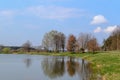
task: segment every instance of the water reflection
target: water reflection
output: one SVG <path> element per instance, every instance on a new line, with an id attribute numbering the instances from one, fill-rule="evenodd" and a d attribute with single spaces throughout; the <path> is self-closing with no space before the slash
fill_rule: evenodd
<path id="1" fill-rule="evenodd" d="M 0 76 L 0 80 L 90 80 L 91 72 L 91 67 L 90 63 L 89 63 L 84 60 L 78 59 L 79 58 L 68 57 L 64 57 L 48 56 L 32 55 L 24 55 L 8 54 L 1 54 L 0 57 L 0 72 L 1 70 Z M 91 80 L 93 80 L 92 78 Z"/>
<path id="2" fill-rule="evenodd" d="M 42 67 L 45 74 L 51 78 L 54 78 L 59 77 L 64 75 L 65 69 L 65 63 L 64 58 L 58 59 L 60 58 L 55 57 L 49 58 L 48 57 L 44 59 L 42 63 Z"/>
<path id="3" fill-rule="evenodd" d="M 74 76 L 76 72 L 77 61 L 76 63 L 74 60 L 74 58 L 70 57 L 70 58 L 67 62 L 67 69 L 68 73 L 70 76 Z"/>
<path id="4" fill-rule="evenodd" d="M 32 63 L 30 58 L 25 58 L 24 60 L 24 64 L 25 63 L 27 68 L 29 68 L 31 66 L 31 62 Z"/>
<path id="5" fill-rule="evenodd" d="M 92 75 L 91 76 L 92 72 L 91 68 L 92 70 L 90 63 L 85 62 L 85 60 L 84 59 L 80 60 L 83 62 L 80 64 L 79 65 L 77 68 L 77 71 L 81 79 L 82 80 L 90 80 L 90 78 Z"/>
<path id="6" fill-rule="evenodd" d="M 71 57 L 67 58 L 63 57 L 46 57 L 48 58 L 44 58 L 43 62 L 42 60 L 42 65 L 43 71 L 45 75 L 52 79 L 54 78 L 54 79 L 58 77 L 63 77 L 65 74 L 66 72 L 69 76 L 67 77 L 75 77 L 77 75 L 79 78 L 79 80 L 90 80 L 91 72 L 91 67 L 90 63 L 87 62 L 82 59 L 82 60 Z"/>

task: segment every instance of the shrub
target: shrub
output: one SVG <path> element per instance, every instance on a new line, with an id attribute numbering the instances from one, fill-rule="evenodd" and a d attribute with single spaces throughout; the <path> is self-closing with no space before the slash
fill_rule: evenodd
<path id="1" fill-rule="evenodd" d="M 3 48 L 2 52 L 5 53 L 10 53 L 10 48 Z"/>

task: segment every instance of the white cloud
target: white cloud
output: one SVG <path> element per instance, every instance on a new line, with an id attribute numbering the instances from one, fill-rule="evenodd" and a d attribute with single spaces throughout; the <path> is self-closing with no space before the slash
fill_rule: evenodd
<path id="1" fill-rule="evenodd" d="M 91 24 L 100 24 L 108 22 L 107 21 L 107 19 L 102 15 L 96 15 L 98 16 L 94 16 L 92 22 L 91 20 Z"/>
<path id="2" fill-rule="evenodd" d="M 97 27 L 94 31 L 94 33 L 98 33 L 102 31 L 101 27 Z"/>
<path id="3" fill-rule="evenodd" d="M 21 16 L 25 15 L 23 16 L 29 16 L 42 18 L 47 19 L 51 19 L 62 20 L 60 19 L 64 20 L 63 19 L 73 18 L 77 18 L 85 15 L 85 11 L 83 10 L 82 10 L 75 8 L 70 8 L 58 6 L 46 6 L 42 5 L 40 6 L 34 6 L 26 8 L 19 10 L 6 10 L 0 11 L 0 17 L 4 17 L 2 18 L 7 17 L 5 18 L 10 17 L 19 16 L 23 15 Z"/>
<path id="4" fill-rule="evenodd" d="M 14 15 L 14 11 L 10 10 L 2 10 L 4 11 L 0 11 L 0 16 L 10 17 Z"/>
<path id="5" fill-rule="evenodd" d="M 0 13 L 0 21 L 1 25 L 9 25 L 9 27 L 12 23 L 13 25 L 13 18 L 15 14 L 15 11 L 9 10 L 1 10 Z"/>
<path id="6" fill-rule="evenodd" d="M 109 26 L 105 29 L 104 30 L 105 33 L 110 33 L 114 31 L 117 27 L 117 25 L 113 25 L 115 26 Z"/>
<path id="7" fill-rule="evenodd" d="M 54 6 L 36 6 L 38 7 L 33 7 L 27 8 L 26 12 L 29 14 L 31 14 L 35 16 L 37 16 L 41 18 L 54 19 L 63 19 L 70 18 L 79 17 L 84 14 L 81 13 L 83 12 L 78 9 L 74 8 L 69 8 Z"/>
<path id="8" fill-rule="evenodd" d="M 94 31 L 94 33 L 98 33 L 102 32 L 107 33 L 112 33 L 117 27 L 117 25 L 113 25 L 115 26 L 109 26 L 103 29 L 101 27 L 97 27 Z"/>

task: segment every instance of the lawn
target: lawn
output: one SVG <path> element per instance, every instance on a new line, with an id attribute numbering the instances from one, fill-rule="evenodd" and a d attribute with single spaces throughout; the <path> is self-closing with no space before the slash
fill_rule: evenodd
<path id="1" fill-rule="evenodd" d="M 89 61 L 93 63 L 94 66 L 93 67 L 96 71 L 97 69 L 99 74 L 100 73 L 103 77 L 102 76 L 103 80 L 120 80 L 120 52 L 102 52 L 104 53 L 93 54 L 95 55 L 89 54 L 85 56 L 82 57 Z"/>

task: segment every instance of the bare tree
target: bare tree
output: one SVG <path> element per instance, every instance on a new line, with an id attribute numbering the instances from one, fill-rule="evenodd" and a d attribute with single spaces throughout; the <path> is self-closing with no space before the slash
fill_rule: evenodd
<path id="1" fill-rule="evenodd" d="M 94 53 L 95 51 L 99 49 L 99 46 L 96 38 L 93 37 L 93 38 L 89 40 L 87 44 L 88 48 L 88 50 Z"/>
<path id="2" fill-rule="evenodd" d="M 22 46 L 22 49 L 25 51 L 29 52 L 31 48 L 31 44 L 30 41 L 25 42 Z"/>
<path id="3" fill-rule="evenodd" d="M 57 34 L 55 34 L 54 37 L 53 41 L 55 42 L 53 43 L 55 48 L 54 47 L 55 52 L 59 52 L 60 46 L 61 48 L 60 43 L 60 36 Z"/>
<path id="4" fill-rule="evenodd" d="M 67 50 L 71 52 L 75 52 L 76 46 L 76 37 L 75 36 L 71 34 L 68 39 L 67 48 Z"/>
<path id="5" fill-rule="evenodd" d="M 116 50 L 120 50 L 120 45 L 119 47 L 120 43 L 120 26 L 116 26 L 118 27 L 113 31 L 111 35 L 113 37 L 112 41 L 113 39 L 112 43 L 113 45 L 111 46 L 116 46 Z"/>
<path id="6" fill-rule="evenodd" d="M 49 35 L 49 33 L 46 33 L 44 36 L 43 40 L 42 41 L 42 45 L 46 51 L 50 50 L 50 43 L 51 39 Z"/>
<path id="7" fill-rule="evenodd" d="M 45 34 L 42 42 L 43 47 L 47 50 L 50 50 L 58 52 L 62 49 L 64 52 L 65 44 L 65 35 L 63 33 L 53 30 Z"/>
<path id="8" fill-rule="evenodd" d="M 58 39 L 59 41 L 57 33 L 59 32 L 53 30 L 45 34 L 43 39 L 42 44 L 45 49 L 49 51 L 49 50 L 54 51 L 56 51 L 58 46 Z"/>
<path id="9" fill-rule="evenodd" d="M 80 33 L 78 38 L 77 41 L 79 48 L 80 49 L 84 50 L 88 48 L 87 46 L 87 42 L 91 39 L 92 35 L 87 33 Z M 84 51 L 83 50 L 83 52 L 84 52 Z"/>
<path id="10" fill-rule="evenodd" d="M 65 42 L 66 38 L 64 34 L 60 32 L 59 34 L 59 38 L 60 42 L 59 40 L 60 51 L 61 49 L 64 53 L 65 46 Z"/>

